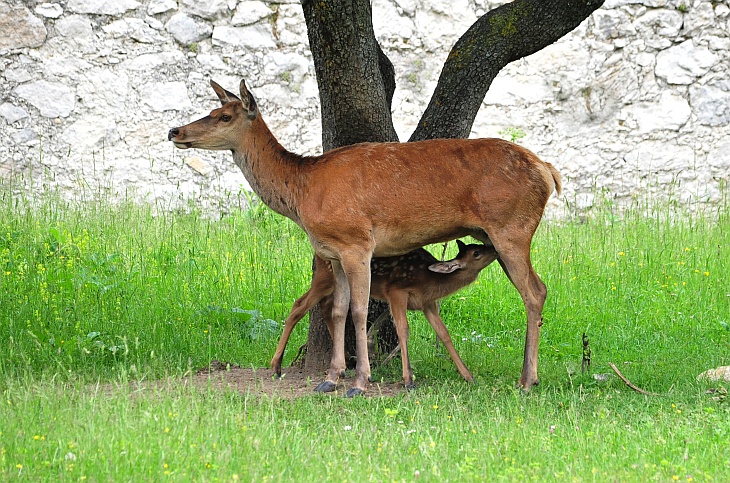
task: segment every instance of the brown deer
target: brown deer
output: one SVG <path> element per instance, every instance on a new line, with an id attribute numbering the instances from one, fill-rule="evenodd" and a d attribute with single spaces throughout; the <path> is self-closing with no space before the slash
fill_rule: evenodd
<path id="1" fill-rule="evenodd" d="M 177 147 L 232 151 L 234 160 L 259 198 L 276 212 L 291 219 L 305 231 L 317 256 L 331 262 L 335 281 L 333 300 L 333 352 L 326 378 L 315 390 L 324 392 L 334 390 L 346 367 L 344 348 L 345 317 L 350 309 L 355 327 L 357 360 L 355 380 L 346 395 L 350 397 L 364 393 L 370 376 L 367 342 L 367 314 L 371 275 L 370 262 L 373 257 L 398 256 L 425 245 L 471 236 L 496 250 L 499 263 L 519 292 L 528 314 L 524 358 L 519 385 L 526 391 L 538 383 L 537 360 L 542 311 L 547 291 L 531 264 L 530 255 L 531 242 L 552 192 L 561 190 L 560 176 L 553 166 L 521 146 L 499 139 L 443 139 L 404 143 L 363 143 L 334 149 L 317 156 L 305 157 L 289 152 L 278 142 L 262 119 L 253 96 L 241 80 L 238 96 L 211 82 L 222 106 L 198 121 L 169 130 L 168 137 Z"/>
<path id="2" fill-rule="evenodd" d="M 462 361 L 455 349 L 451 338 L 439 314 L 439 300 L 474 282 L 481 271 L 498 257 L 494 248 L 478 244 L 467 245 L 457 239 L 459 251 L 454 259 L 440 262 L 423 247 L 398 257 L 374 258 L 371 262 L 371 274 L 370 297 L 388 302 L 395 324 L 399 340 L 404 384 L 409 389 L 415 388 L 408 352 L 409 327 L 406 310 L 421 310 L 444 345 L 462 377 L 468 381 L 473 381 L 473 377 Z M 281 365 L 284 351 L 291 333 L 296 325 L 315 304 L 320 303 L 323 316 L 331 335 L 334 331 L 332 319 L 333 294 L 335 286 L 335 280 L 330 263 L 318 257 L 310 289 L 295 302 L 285 324 L 283 332 L 270 365 L 276 375 L 281 376 L 282 370 Z"/>

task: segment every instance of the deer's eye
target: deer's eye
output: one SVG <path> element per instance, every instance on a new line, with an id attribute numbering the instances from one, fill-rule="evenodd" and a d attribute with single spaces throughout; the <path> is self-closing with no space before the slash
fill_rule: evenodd
<path id="1" fill-rule="evenodd" d="M 230 115 L 224 115 L 220 117 L 220 120 L 223 122 L 230 122 L 232 118 Z"/>

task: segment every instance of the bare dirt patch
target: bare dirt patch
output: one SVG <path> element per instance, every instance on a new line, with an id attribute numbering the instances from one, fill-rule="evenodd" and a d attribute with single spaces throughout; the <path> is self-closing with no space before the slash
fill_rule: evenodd
<path id="1" fill-rule="evenodd" d="M 141 381 L 132 383 L 134 392 L 158 389 L 171 384 L 178 385 L 193 385 L 202 389 L 232 390 L 239 393 L 292 399 L 315 394 L 314 387 L 323 380 L 323 375 L 307 373 L 302 367 L 294 366 L 284 368 L 281 378 L 272 377 L 272 371 L 268 368 L 247 368 L 214 360 L 209 367 L 198 370 L 195 374 L 175 380 L 159 381 Z M 400 394 L 406 391 L 402 383 L 398 382 L 380 382 L 370 384 L 365 394 L 366 397 L 388 397 Z M 352 385 L 353 377 L 348 376 L 338 384 L 336 392 L 330 394 L 336 396 L 343 396 Z"/>

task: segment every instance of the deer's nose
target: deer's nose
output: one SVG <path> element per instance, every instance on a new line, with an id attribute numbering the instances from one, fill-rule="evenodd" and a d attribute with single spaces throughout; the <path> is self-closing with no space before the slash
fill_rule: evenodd
<path id="1" fill-rule="evenodd" d="M 168 140 L 171 140 L 179 135 L 179 128 L 173 128 L 169 130 L 168 135 Z"/>

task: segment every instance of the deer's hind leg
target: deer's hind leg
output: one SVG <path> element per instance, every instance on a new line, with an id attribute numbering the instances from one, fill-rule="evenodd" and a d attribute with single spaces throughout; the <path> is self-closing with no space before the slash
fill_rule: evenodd
<path id="1" fill-rule="evenodd" d="M 391 314 L 393 318 L 397 333 L 399 342 L 402 367 L 402 376 L 405 387 L 410 390 L 417 388 L 413 381 L 413 371 L 410 362 L 408 347 L 409 331 L 409 326 L 407 317 L 408 297 L 408 292 L 401 292 L 395 291 L 387 295 L 387 301 L 390 307 Z"/>
<path id="2" fill-rule="evenodd" d="M 444 345 L 452 360 L 456 366 L 459 373 L 466 381 L 473 382 L 473 376 L 461 359 L 453 344 L 452 339 L 440 316 L 437 301 L 431 301 L 423 307 L 423 312 L 429 323 L 436 333 L 439 339 Z"/>
<path id="3" fill-rule="evenodd" d="M 331 337 L 333 336 L 332 312 L 331 313 L 332 299 L 331 295 L 334 289 L 334 277 L 330 266 L 317 256 L 315 260 L 316 265 L 314 275 L 309 289 L 306 293 L 296 300 L 285 322 L 284 328 L 275 353 L 269 366 L 279 378 L 282 372 L 282 361 L 284 352 L 292 331 L 297 324 L 315 304 L 320 303 L 323 309 L 322 314 Z"/>
<path id="4" fill-rule="evenodd" d="M 523 390 L 528 391 L 539 382 L 537 370 L 540 329 L 542 322 L 542 313 L 548 290 L 533 268 L 530 258 L 530 248 L 533 235 L 537 227 L 537 222 L 534 226 L 521 224 L 503 227 L 499 230 L 490 232 L 488 238 L 496 249 L 499 263 L 521 296 L 527 313 L 527 328 L 522 373 L 518 384 Z"/>

